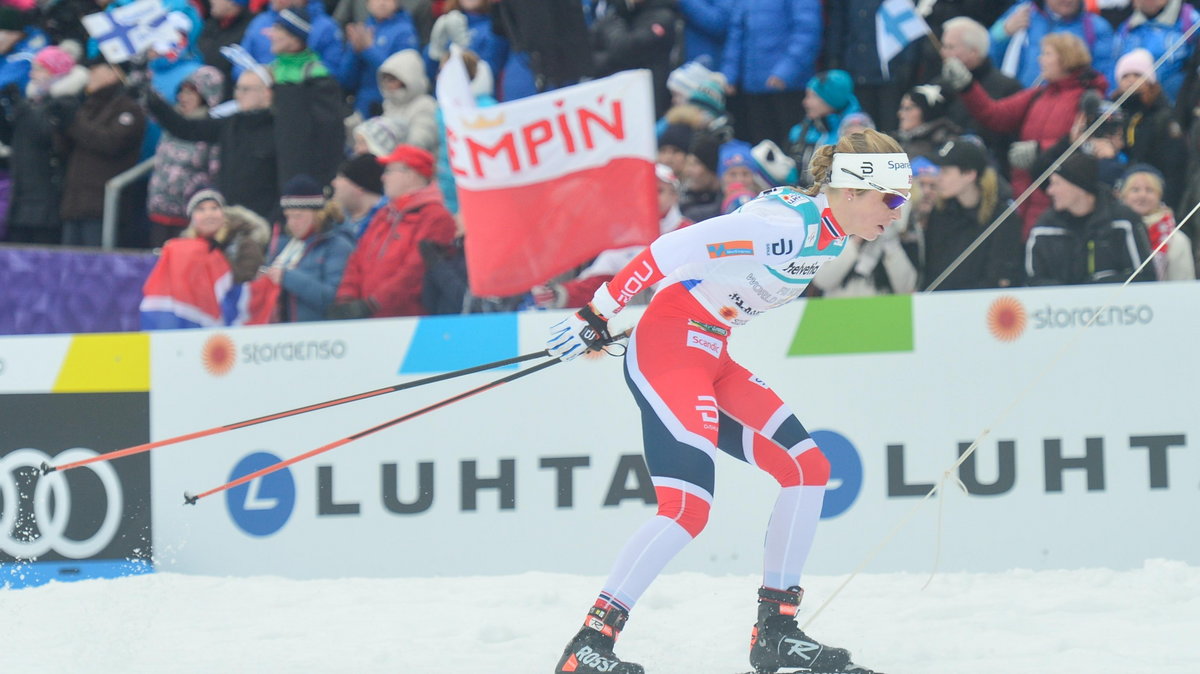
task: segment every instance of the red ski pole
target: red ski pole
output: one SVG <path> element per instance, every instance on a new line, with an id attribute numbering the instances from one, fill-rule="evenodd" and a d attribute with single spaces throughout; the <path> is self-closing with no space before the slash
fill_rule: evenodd
<path id="1" fill-rule="evenodd" d="M 356 433 L 251 473 L 221 485 L 195 495 L 184 494 L 185 504 L 193 505 L 200 499 L 232 488 L 287 467 L 317 455 L 331 450 L 435 410 L 539 371 L 558 363 L 560 359 L 556 358 L 493 381 L 370 428 Z"/>
<path id="2" fill-rule="evenodd" d="M 64 471 L 103 461 L 108 461 L 152 450 L 161 447 L 210 436 L 271 421 L 277 420 L 408 389 L 547 356 L 548 352 L 544 350 L 463 369 L 326 401 L 230 424 L 220 426 L 109 452 L 58 466 L 52 466 L 44 462 L 41 467 L 43 474 L 58 471 Z"/>

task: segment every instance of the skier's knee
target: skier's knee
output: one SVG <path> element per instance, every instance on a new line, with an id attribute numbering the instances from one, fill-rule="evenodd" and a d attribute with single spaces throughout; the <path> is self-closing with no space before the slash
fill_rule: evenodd
<path id="1" fill-rule="evenodd" d="M 657 514 L 673 520 L 694 538 L 704 529 L 707 523 L 711 507 L 709 502 L 699 496 L 677 489 L 659 487 L 655 489 L 658 502 L 658 509 Z"/>
<path id="2" fill-rule="evenodd" d="M 829 480 L 831 469 L 829 461 L 820 449 L 815 446 L 796 457 L 796 462 L 799 467 L 801 478 L 801 484 L 808 486 L 822 486 L 827 484 Z"/>

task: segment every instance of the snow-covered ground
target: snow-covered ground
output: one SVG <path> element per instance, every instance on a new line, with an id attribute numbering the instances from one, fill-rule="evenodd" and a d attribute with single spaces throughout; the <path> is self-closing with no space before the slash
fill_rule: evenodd
<path id="1" fill-rule="evenodd" d="M 87 581 L 0 592 L 0 672 L 156 672 L 339 672 L 535 674 L 550 672 L 563 645 L 574 632 L 602 579 L 595 577 L 542 573 L 495 577 L 310 580 L 206 577 L 164 573 L 113 580 Z M 916 574 L 866 574 L 858 576 L 814 621 L 809 630 L 817 639 L 851 648 L 857 661 L 889 674 L 1194 674 L 1200 671 L 1200 566 L 1152 560 L 1137 570 L 1014 571 L 990 574 L 941 573 L 923 590 L 927 576 Z M 745 655 L 754 609 L 755 577 L 667 573 L 653 585 L 635 611 L 617 650 L 624 658 L 644 664 L 650 674 L 732 674 L 748 669 Z M 809 616 L 845 577 L 807 577 L 806 605 Z M 480 566 L 487 565 L 487 551 L 480 551 Z"/>

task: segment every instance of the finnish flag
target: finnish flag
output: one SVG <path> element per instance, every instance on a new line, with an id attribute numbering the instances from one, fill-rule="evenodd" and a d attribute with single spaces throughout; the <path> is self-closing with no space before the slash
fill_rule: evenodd
<path id="1" fill-rule="evenodd" d="M 885 0 L 881 5 L 876 16 L 876 34 L 877 48 L 882 72 L 885 78 L 889 76 L 889 62 L 908 45 L 931 32 L 929 26 L 919 14 L 912 0 Z"/>
<path id="2" fill-rule="evenodd" d="M 137 0 L 132 3 L 106 11 L 83 16 L 81 21 L 91 37 L 95 40 L 100 51 L 108 62 L 113 64 L 127 61 L 156 43 L 178 39 L 176 27 L 168 19 L 168 15 L 160 0 Z"/>

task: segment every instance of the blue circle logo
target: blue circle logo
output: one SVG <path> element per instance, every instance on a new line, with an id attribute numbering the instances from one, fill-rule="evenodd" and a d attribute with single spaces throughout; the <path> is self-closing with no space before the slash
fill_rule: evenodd
<path id="1" fill-rule="evenodd" d="M 226 502 L 231 518 L 238 527 L 248 534 L 255 536 L 268 536 L 280 530 L 289 519 L 295 504 L 295 482 L 289 469 L 285 468 L 260 477 L 226 491 Z M 267 467 L 280 463 L 282 459 L 268 452 L 256 452 L 245 457 L 236 464 L 228 480 L 233 481 Z"/>
<path id="2" fill-rule="evenodd" d="M 835 517 L 850 509 L 861 491 L 863 480 L 863 466 L 859 453 L 851 442 L 841 434 L 831 431 L 816 431 L 811 434 L 813 439 L 831 463 L 830 481 L 823 501 L 821 518 Z"/>

